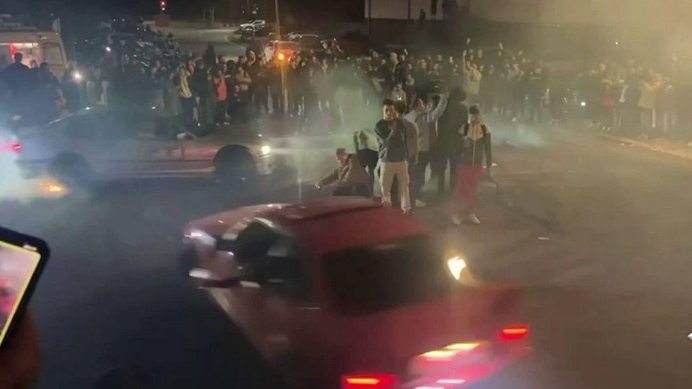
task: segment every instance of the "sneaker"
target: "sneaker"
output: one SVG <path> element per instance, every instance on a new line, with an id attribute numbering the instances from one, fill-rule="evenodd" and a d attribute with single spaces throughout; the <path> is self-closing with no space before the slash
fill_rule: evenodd
<path id="1" fill-rule="evenodd" d="M 474 224 L 476 225 L 480 225 L 481 223 L 477 216 L 476 217 L 475 213 L 471 213 L 469 216 L 469 221 Z"/>
<path id="2" fill-rule="evenodd" d="M 451 220 L 452 218 L 452 223 L 457 226 L 460 226 L 462 223 L 462 221 L 458 214 L 452 214 Z"/>
<path id="3" fill-rule="evenodd" d="M 416 200 L 415 204 L 417 208 L 418 207 L 426 207 L 427 204 L 424 202 L 420 200 Z"/>

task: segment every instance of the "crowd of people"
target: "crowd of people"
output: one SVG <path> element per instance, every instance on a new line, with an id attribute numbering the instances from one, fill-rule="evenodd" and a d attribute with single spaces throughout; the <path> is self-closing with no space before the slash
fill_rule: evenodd
<path id="1" fill-rule="evenodd" d="M 516 121 L 556 124 L 585 119 L 600 130 L 649 137 L 659 136 L 692 140 L 692 118 L 687 104 L 692 101 L 692 84 L 683 68 L 675 62 L 658 73 L 636 62 L 600 61 L 594 68 L 579 72 L 551 68 L 549 63 L 524 53 L 505 49 L 502 44 L 481 49 L 470 46 L 448 55 L 410 52 L 404 49 L 356 55 L 343 51 L 336 40 L 323 44 L 322 49 L 297 51 L 286 55 L 259 47 L 250 47 L 238 59 L 219 56 L 211 44 L 202 55 L 181 55 L 173 36 L 156 33 L 152 43 L 145 45 L 132 41 L 109 41 L 95 60 L 85 66 L 70 65 L 60 81 L 45 63 L 25 66 L 21 53 L 15 54 L 15 63 L 0 73 L 3 88 L 18 111 L 32 109 L 36 120 L 47 121 L 96 103 L 159 108 L 179 117 L 188 128 L 232 122 L 244 123 L 254 117 L 265 115 L 286 115 L 306 121 L 316 121 L 330 129 L 348 127 L 348 119 L 363 106 L 375 109 L 383 100 L 383 120 L 355 134 L 354 156 L 342 149 L 337 154 L 341 166 L 319 186 L 345 187 L 335 192 L 380 195 L 384 203 L 398 202 L 406 213 L 423 203 L 420 198 L 428 166 L 438 180 L 438 195 L 443 195 L 448 168 L 455 200 L 453 206 L 454 222 L 459 221 L 460 203 L 465 203 L 475 224 L 475 191 L 484 169 L 491 165 L 490 134 L 480 114 L 499 114 Z M 346 174 L 354 168 L 359 174 Z M 379 185 L 371 183 L 376 175 Z"/>
<path id="2" fill-rule="evenodd" d="M 603 61 L 593 68 L 581 72 L 552 69 L 550 64 L 526 54 L 505 49 L 502 44 L 476 49 L 467 41 L 466 47 L 449 55 L 409 52 L 406 48 L 383 53 L 371 49 L 367 55 L 353 55 L 343 50 L 335 40 L 317 50 L 306 50 L 284 57 L 260 47 L 251 47 L 239 58 L 226 58 L 217 54 L 211 44 L 201 56 L 190 53 L 182 55 L 173 35 L 165 36 L 159 32 L 146 44 L 133 40 L 109 40 L 97 51 L 101 54 L 78 66 L 71 63 L 61 80 L 55 77 L 47 63 L 26 65 L 20 52 L 15 54 L 15 63 L 0 73 L 1 90 L 14 104 L 15 109 L 40 113 L 36 120 L 48 120 L 68 114 L 88 105 L 111 104 L 161 108 L 173 115 L 180 115 L 186 124 L 218 124 L 234 121 L 242 123 L 257 115 L 284 114 L 309 120 L 320 116 L 327 127 L 339 127 L 359 105 L 374 107 L 385 98 L 404 103 L 407 111 L 435 103 L 436 94 L 460 87 L 466 94 L 470 105 L 478 104 L 484 114 L 496 112 L 517 120 L 558 123 L 577 118 L 585 118 L 601 130 L 627 132 L 632 135 L 676 137 L 692 141 L 692 122 L 687 107 L 692 90 L 685 71 L 676 63 L 665 68 L 665 72 L 654 72 L 635 62 Z"/>

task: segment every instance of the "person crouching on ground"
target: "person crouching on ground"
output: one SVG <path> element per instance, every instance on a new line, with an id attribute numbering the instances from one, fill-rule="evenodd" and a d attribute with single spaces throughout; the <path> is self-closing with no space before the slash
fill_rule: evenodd
<path id="1" fill-rule="evenodd" d="M 463 128 L 463 151 L 457 169 L 457 181 L 451 204 L 452 221 L 456 226 L 462 223 L 460 212 L 466 206 L 469 221 L 474 224 L 481 224 L 476 214 L 477 192 L 479 184 L 484 172 L 483 163 L 485 158 L 485 165 L 488 169 L 492 164 L 491 137 L 489 128 L 482 122 L 479 106 L 472 106 L 469 110 L 469 121 Z"/>
<path id="2" fill-rule="evenodd" d="M 318 189 L 332 189 L 332 196 L 352 196 L 371 197 L 369 184 L 371 178 L 361 164 L 357 157 L 353 154 L 348 154 L 344 148 L 340 148 L 336 150 L 337 168 L 330 174 L 321 180 L 317 185 Z"/>

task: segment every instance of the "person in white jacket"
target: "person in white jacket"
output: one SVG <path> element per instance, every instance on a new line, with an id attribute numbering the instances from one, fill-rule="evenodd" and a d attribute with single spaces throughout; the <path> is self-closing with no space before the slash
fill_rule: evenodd
<path id="1" fill-rule="evenodd" d="M 415 205 L 420 207 L 425 206 L 424 202 L 420 200 L 420 194 L 421 190 L 425 184 L 426 170 L 431 161 L 430 149 L 437 136 L 437 122 L 444 112 L 447 106 L 447 99 L 445 95 L 440 95 L 440 100 L 436 107 L 428 106 L 422 98 L 417 98 L 414 105 L 414 109 L 405 116 L 405 119 L 417 125 L 418 129 L 418 149 L 417 162 L 412 170 L 411 197 L 416 203 Z"/>

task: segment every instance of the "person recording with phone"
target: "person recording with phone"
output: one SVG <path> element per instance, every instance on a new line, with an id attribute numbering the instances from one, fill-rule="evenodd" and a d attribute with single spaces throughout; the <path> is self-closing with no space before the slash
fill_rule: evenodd
<path id="1" fill-rule="evenodd" d="M 404 213 L 409 213 L 411 209 L 409 190 L 410 179 L 408 171 L 409 146 L 417 141 L 417 134 L 408 130 L 408 126 L 400 119 L 395 107 L 395 103 L 387 98 L 383 103 L 383 119 L 378 122 L 375 127 L 375 132 L 379 140 L 380 146 L 379 154 L 381 171 L 380 178 L 383 205 L 392 206 L 392 184 L 397 180 L 402 209 Z M 410 125 L 415 129 L 415 125 Z"/>
<path id="2" fill-rule="evenodd" d="M 5 346 L 0 352 L 0 389 L 29 389 L 35 386 L 39 373 L 41 362 L 41 353 L 38 339 L 31 315 L 27 314 L 18 324 L 17 329 L 13 334 L 12 339 L 8 340 Z"/>
<path id="3" fill-rule="evenodd" d="M 31 315 L 26 311 L 31 295 L 50 254 L 48 246 L 41 240 L 12 231 L 0 228 L 0 389 L 23 389 L 33 387 L 37 381 L 41 358 L 41 354 L 38 340 Z"/>

